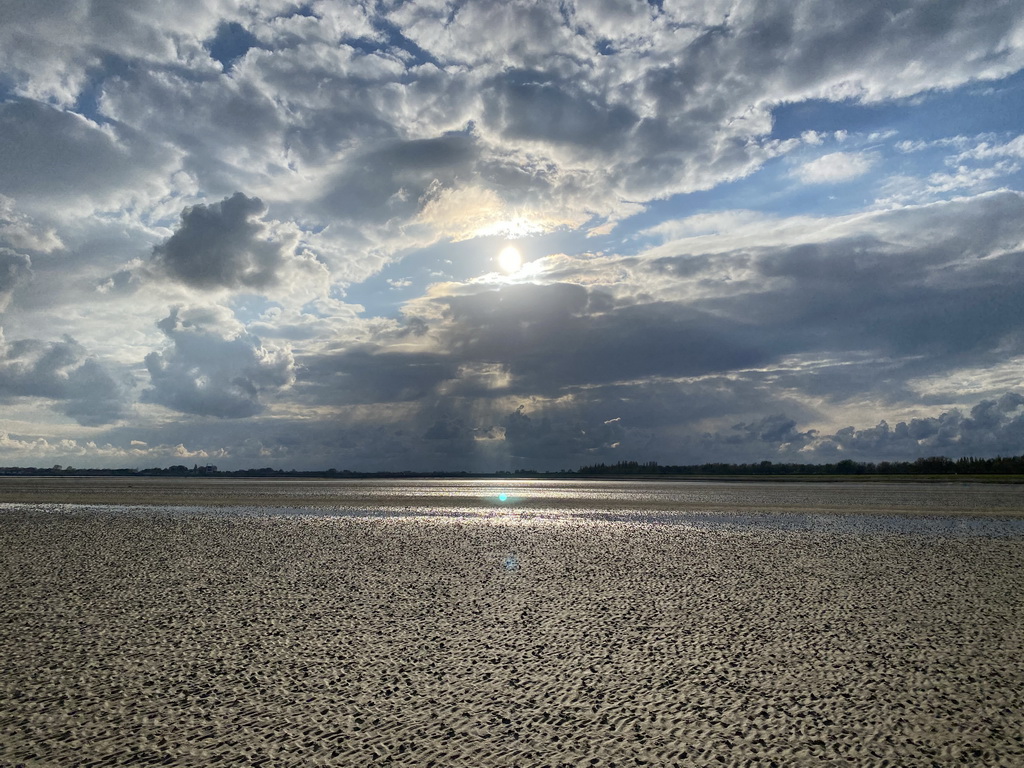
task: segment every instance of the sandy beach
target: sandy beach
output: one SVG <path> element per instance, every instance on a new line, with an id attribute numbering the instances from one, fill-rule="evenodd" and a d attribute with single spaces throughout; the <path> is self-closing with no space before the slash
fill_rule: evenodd
<path id="1" fill-rule="evenodd" d="M 18 503 L 0 511 L 0 561 L 4 583 L 0 643 L 0 766 L 528 766 L 1021 766 L 1024 761 L 1024 546 L 1020 537 L 855 534 L 771 529 L 728 530 L 577 520 L 290 517 Z"/>

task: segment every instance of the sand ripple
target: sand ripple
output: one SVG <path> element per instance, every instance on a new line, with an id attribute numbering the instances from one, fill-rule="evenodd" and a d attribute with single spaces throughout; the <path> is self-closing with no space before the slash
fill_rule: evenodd
<path id="1" fill-rule="evenodd" d="M 67 512 L 26 506 L 6 510 L 0 520 L 3 631 L 0 635 L 0 766 L 562 766 L 1023 765 L 1024 691 L 1024 548 L 1022 539 L 713 530 L 580 521 L 556 525 L 432 520 L 231 517 Z"/>

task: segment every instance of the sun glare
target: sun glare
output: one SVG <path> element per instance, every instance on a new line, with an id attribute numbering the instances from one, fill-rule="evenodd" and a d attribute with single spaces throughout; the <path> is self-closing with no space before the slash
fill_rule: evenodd
<path id="1" fill-rule="evenodd" d="M 507 246 L 497 255 L 498 263 L 501 270 L 508 274 L 518 271 L 522 265 L 522 257 L 518 249 L 513 246 Z"/>

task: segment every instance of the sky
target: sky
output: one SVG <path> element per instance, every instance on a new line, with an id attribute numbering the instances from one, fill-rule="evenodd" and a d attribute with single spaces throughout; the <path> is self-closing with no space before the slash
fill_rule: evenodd
<path id="1" fill-rule="evenodd" d="M 701 0 L 291 2 L 287 0 L 0 0 L 0 466 L 146 467 L 175 464 L 349 470 L 556 470 L 603 462 L 883 461 L 1024 454 L 1024 6 L 1015 0 L 795 0 L 786 3 Z"/>

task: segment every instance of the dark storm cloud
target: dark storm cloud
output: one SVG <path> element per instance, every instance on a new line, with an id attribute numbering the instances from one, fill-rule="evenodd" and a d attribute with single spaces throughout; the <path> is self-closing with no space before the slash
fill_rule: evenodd
<path id="1" fill-rule="evenodd" d="M 586 422 L 581 418 L 563 415 L 553 418 L 546 415 L 529 414 L 525 406 L 521 406 L 504 418 L 503 423 L 505 439 L 510 454 L 517 460 L 534 468 L 530 462 L 544 462 L 544 468 L 550 467 L 551 463 L 570 461 L 586 456 L 588 451 L 602 447 L 603 442 L 598 435 L 588 434 Z"/>
<path id="2" fill-rule="evenodd" d="M 259 413 L 265 408 L 262 398 L 290 386 L 294 379 L 294 364 L 290 351 L 265 347 L 258 337 L 233 329 L 225 312 L 213 310 L 180 310 L 176 308 L 157 324 L 172 343 L 172 347 L 164 352 L 151 352 L 145 359 L 152 386 L 143 392 L 142 399 L 186 413 L 225 418 L 243 418 Z"/>
<path id="3" fill-rule="evenodd" d="M 405 350 L 385 345 L 362 345 L 337 353 L 303 357 L 299 392 L 315 401 L 335 404 L 400 402 L 427 398 L 442 391 L 465 397 L 493 398 L 525 392 L 553 396 L 586 386 L 664 376 L 697 376 L 749 366 L 767 360 L 771 353 L 750 341 L 759 332 L 733 320 L 720 319 L 680 304 L 664 303 L 616 306 L 608 295 L 575 284 L 516 285 L 438 300 L 445 308 L 445 318 L 433 329 L 443 343 L 442 351 Z M 495 379 L 509 378 L 509 382 L 497 384 Z"/>
<path id="4" fill-rule="evenodd" d="M 911 460 L 921 457 L 944 455 L 948 457 L 1018 455 L 1024 440 L 1024 395 L 1010 391 L 997 399 L 983 400 L 966 413 L 954 408 L 931 416 L 890 423 L 882 419 L 872 427 L 848 426 L 830 433 L 809 428 L 782 411 L 718 430 L 700 432 L 693 417 L 678 418 L 669 402 L 660 413 L 662 423 L 638 427 L 631 425 L 629 398 L 619 402 L 606 398 L 538 408 L 522 406 L 502 418 L 506 449 L 514 466 L 555 469 L 616 460 L 655 460 L 663 464 L 698 464 L 706 462 L 755 462 L 766 460 L 782 462 L 819 463 L 849 458 L 860 461 Z M 696 390 L 678 386 L 676 397 L 696 396 L 694 406 L 715 402 L 712 394 L 706 402 Z M 771 408 L 771 395 L 755 392 L 751 409 Z M 607 413 L 622 412 L 625 416 L 602 420 L 594 415 L 595 405 Z M 651 414 L 649 402 L 641 409 Z"/>
<path id="5" fill-rule="evenodd" d="M 180 226 L 169 239 L 155 247 L 153 251 L 154 261 L 175 279 L 193 287 L 205 289 L 236 288 L 262 289 L 277 283 L 279 270 L 294 249 L 294 243 L 283 242 L 272 237 L 267 226 L 258 219 L 267 211 L 261 199 L 248 197 L 239 192 L 217 203 L 189 207 L 182 212 Z"/>
<path id="6" fill-rule="evenodd" d="M 506 366 L 521 389 L 551 395 L 567 387 L 637 379 L 652 376 L 695 376 L 758 364 L 769 358 L 772 352 L 755 342 L 760 331 L 739 321 L 716 317 L 683 304 L 664 302 L 616 306 L 607 295 L 574 284 L 512 285 L 467 296 L 455 296 L 442 300 L 447 306 L 446 342 L 455 355 L 464 360 L 495 362 Z"/>
<path id="7" fill-rule="evenodd" d="M 702 294 L 687 304 L 722 322 L 731 317 L 752 331 L 745 335 L 772 361 L 788 355 L 818 362 L 812 366 L 781 366 L 775 373 L 777 384 L 835 398 L 873 389 L 878 396 L 909 396 L 907 378 L 963 367 L 997 363 L 1024 352 L 1024 203 L 1024 196 L 1013 192 L 1001 192 L 965 200 L 870 214 L 797 235 L 800 244 L 751 246 L 653 259 L 645 266 L 660 282 L 676 279 L 683 290 Z M 766 233 L 771 234 L 772 222 L 765 222 Z"/>
<path id="8" fill-rule="evenodd" d="M 32 339 L 8 341 L 0 334 L 0 399 L 7 400 L 18 397 L 50 400 L 66 414 L 84 426 L 95 426 L 115 422 L 127 415 L 127 391 L 134 383 L 126 378 L 119 381 L 96 359 L 88 356 L 86 350 L 72 338 L 66 337 L 60 342 L 48 342 Z"/>
<path id="9" fill-rule="evenodd" d="M 512 411 L 499 414 L 493 420 L 504 429 L 505 447 L 515 466 L 562 468 L 602 462 L 611 463 L 624 459 L 668 463 L 695 463 L 707 460 L 722 460 L 731 453 L 738 456 L 752 446 L 758 458 L 767 450 L 761 436 L 784 434 L 799 422 L 786 416 L 768 418 L 754 433 L 739 434 L 727 427 L 720 436 L 706 433 L 708 420 L 717 423 L 744 415 L 761 422 L 760 414 L 784 409 L 803 418 L 814 418 L 815 413 L 779 391 L 768 390 L 754 381 L 733 375 L 707 376 L 696 379 L 650 379 L 575 389 L 569 397 L 545 400 L 529 398 Z M 717 454 L 708 447 L 713 442 Z"/>
<path id="10" fill-rule="evenodd" d="M 503 468 L 559 469 L 626 459 L 670 463 L 789 461 L 805 463 L 830 462 L 848 458 L 865 461 L 909 460 L 925 456 L 1018 455 L 1024 436 L 1024 395 L 1012 392 L 965 409 L 936 410 L 933 415 L 895 422 L 875 421 L 876 427 L 853 426 L 826 433 L 807 428 L 805 420 L 778 412 L 713 431 L 694 430 L 689 416 L 679 419 L 665 412 L 662 424 L 640 429 L 629 425 L 629 399 L 617 402 L 623 417 L 598 418 L 590 406 L 607 414 L 615 402 L 613 396 L 568 407 L 528 405 L 496 414 L 491 427 L 480 427 L 469 409 L 460 410 L 455 401 L 390 415 L 364 413 L 326 419 L 257 418 L 230 422 L 182 421 L 154 427 L 143 425 L 123 426 L 108 430 L 102 438 L 120 446 L 138 438 L 154 446 L 184 443 L 191 450 L 221 457 L 216 463 L 372 470 L 437 469 L 441 467 L 487 471 Z M 714 394 L 684 387 L 674 393 L 679 400 L 690 396 L 715 408 Z M 770 408 L 772 402 L 751 403 L 753 409 Z M 736 394 L 719 390 L 724 398 Z M 177 461 L 170 453 L 165 461 Z"/>
<path id="11" fill-rule="evenodd" d="M 315 403 L 333 404 L 386 403 L 413 401 L 432 396 L 440 384 L 456 376 L 457 362 L 450 355 L 428 352 L 410 352 L 390 351 L 377 345 L 357 345 L 336 354 L 308 356 L 302 359 L 297 393 Z"/>
<path id="12" fill-rule="evenodd" d="M 423 439 L 429 440 L 452 441 L 459 441 L 471 439 L 473 431 L 467 428 L 463 421 L 458 418 L 449 416 L 435 420 L 423 435 Z"/>
<path id="13" fill-rule="evenodd" d="M 934 254 L 889 254 L 883 243 L 838 243 L 799 247 L 765 260 L 764 274 L 777 277 L 784 269 L 786 284 L 768 295 L 746 299 L 744 312 L 783 331 L 802 337 L 801 351 L 864 350 L 901 356 L 921 354 L 947 359 L 952 355 L 981 353 L 1001 344 L 1008 333 L 1021 328 L 1024 312 L 1019 299 L 1022 282 L 1016 274 L 1024 263 L 1024 253 L 1019 251 L 994 257 L 990 262 L 963 266 L 960 275 L 945 276 L 933 274 L 943 261 L 931 258 Z"/>
<path id="14" fill-rule="evenodd" d="M 733 427 L 736 437 L 736 442 L 743 444 L 751 442 L 791 444 L 795 441 L 803 441 L 808 433 L 801 433 L 796 430 L 797 422 L 782 414 L 767 416 L 753 423 L 742 423 Z"/>
<path id="15" fill-rule="evenodd" d="M 375 415 L 371 418 L 336 418 L 294 419 L 279 415 L 232 420 L 180 419 L 157 425 L 140 424 L 110 429 L 102 438 L 118 445 L 127 445 L 132 440 L 141 440 L 152 446 L 183 444 L 192 451 L 206 451 L 219 466 L 262 467 L 267 466 L 377 470 L 431 470 L 443 466 L 454 468 L 460 466 L 446 440 L 428 439 L 422 437 L 438 414 L 427 414 L 426 418 L 390 419 Z M 185 463 L 168 454 L 163 463 Z M 475 466 L 481 470 L 492 470 L 491 461 Z M 469 454 L 464 452 L 460 458 L 464 460 Z"/>

